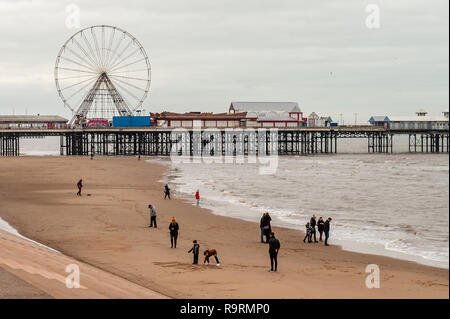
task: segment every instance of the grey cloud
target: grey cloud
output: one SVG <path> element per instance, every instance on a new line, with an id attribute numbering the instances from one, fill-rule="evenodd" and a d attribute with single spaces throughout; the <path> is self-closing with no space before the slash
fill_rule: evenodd
<path id="1" fill-rule="evenodd" d="M 359 118 L 364 120 L 373 114 L 410 114 L 421 107 L 436 115 L 448 106 L 448 2 L 443 0 L 383 1 L 310 1 L 234 0 L 148 1 L 142 0 L 114 1 L 70 1 L 48 0 L 10 1 L 0 0 L 0 112 L 9 113 L 14 106 L 17 112 L 54 113 L 68 116 L 56 92 L 52 76 L 55 59 L 60 47 L 77 30 L 65 28 L 65 6 L 73 2 L 81 8 L 81 27 L 99 24 L 111 24 L 125 29 L 138 38 L 149 54 L 152 66 L 152 84 L 149 96 L 145 103 L 146 109 L 158 111 L 169 109 L 176 111 L 202 110 L 225 111 L 232 100 L 297 100 L 306 114 L 314 111 L 336 117 L 342 112 L 347 122 L 353 120 L 353 112 L 359 112 Z M 365 27 L 365 5 L 372 2 L 381 5 L 381 30 L 370 30 Z"/>

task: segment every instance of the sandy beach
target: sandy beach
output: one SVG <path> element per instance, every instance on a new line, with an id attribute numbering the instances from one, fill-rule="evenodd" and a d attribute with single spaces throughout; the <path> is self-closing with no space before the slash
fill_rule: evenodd
<path id="1" fill-rule="evenodd" d="M 23 235 L 61 252 L 56 253 L 4 232 L 0 232 L 0 268 L 30 285 L 37 291 L 31 292 L 23 288 L 25 297 L 30 294 L 39 297 L 70 298 L 344 298 L 448 298 L 448 270 L 385 257 L 344 251 L 337 246 L 326 247 L 321 244 L 303 244 L 303 232 L 279 227 L 273 228 L 281 244 L 278 273 L 267 273 L 270 265 L 267 245 L 259 243 L 259 224 L 215 215 L 208 210 L 179 199 L 164 200 L 160 180 L 167 167 L 134 158 L 105 158 L 97 157 L 93 160 L 81 157 L 21 157 L 0 159 L 0 216 Z M 192 265 L 192 255 L 187 253 L 195 238 L 199 241 L 201 251 L 208 248 L 217 249 L 222 267 Z M 79 263 L 81 271 L 81 285 L 88 289 L 67 289 L 60 279 L 66 276 L 65 266 L 72 263 Z M 364 270 L 369 263 L 380 266 L 380 289 L 367 289 L 365 283 L 367 274 Z M 176 217 L 180 227 L 179 244 L 176 250 L 170 248 L 168 226 L 172 216 Z M 149 202 L 155 204 L 158 214 L 158 229 L 148 228 L 149 218 L 147 206 Z M 83 196 L 77 198 L 75 185 L 80 177 L 84 182 Z M 4 277 L 0 269 L 0 281 Z"/>
<path id="2" fill-rule="evenodd" d="M 111 298 L 167 298 L 167 297 L 107 272 L 69 257 L 8 233 L 0 230 L 0 271 L 0 280 L 2 284 L 0 290 L 0 298 L 32 298 L 36 299 L 43 298 L 94 298 L 98 299 Z M 73 267 L 66 272 L 67 265 L 78 265 L 80 273 L 80 289 L 66 287 L 66 277 L 73 272 Z"/>

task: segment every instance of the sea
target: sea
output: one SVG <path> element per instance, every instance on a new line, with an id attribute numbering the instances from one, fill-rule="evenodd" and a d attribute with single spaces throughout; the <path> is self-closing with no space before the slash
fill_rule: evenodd
<path id="1" fill-rule="evenodd" d="M 260 162 L 253 163 L 246 157 L 242 163 L 225 163 L 193 162 L 177 163 L 169 158 L 152 158 L 147 161 L 165 164 L 170 168 L 162 181 L 168 183 L 178 196 L 195 204 L 194 194 L 198 188 L 201 196 L 201 206 L 211 209 L 212 213 L 250 221 L 259 222 L 261 215 L 266 211 L 270 213 L 273 225 L 303 230 L 312 215 L 325 218 L 332 217 L 330 244 L 340 245 L 346 250 L 393 257 L 448 269 L 449 265 L 449 154 L 408 153 L 408 136 L 394 136 L 394 154 L 367 153 L 367 139 L 347 139 L 338 141 L 338 154 L 326 154 L 302 156 L 279 156 L 274 174 L 261 174 Z M 59 138 L 49 137 L 41 140 L 21 140 L 21 151 L 24 156 L 59 156 Z M 259 240 L 259 229 L 255 229 L 255 240 Z M 303 244 L 299 236 L 299 245 Z"/>

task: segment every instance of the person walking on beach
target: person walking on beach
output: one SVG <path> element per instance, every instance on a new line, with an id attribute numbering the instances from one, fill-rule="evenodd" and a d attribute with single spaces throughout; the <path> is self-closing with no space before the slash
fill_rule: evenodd
<path id="1" fill-rule="evenodd" d="M 305 240 L 308 239 L 308 243 L 311 243 L 312 241 L 312 228 L 310 224 L 311 223 L 306 223 L 305 227 L 306 229 L 305 233 L 305 237 L 304 237 L 303 241 L 305 244 Z"/>
<path id="2" fill-rule="evenodd" d="M 197 206 L 199 206 L 200 200 L 199 190 L 197 190 L 195 194 L 195 198 L 196 200 Z"/>
<path id="3" fill-rule="evenodd" d="M 150 213 L 150 223 L 149 227 L 153 227 L 153 223 L 154 225 L 154 227 L 157 228 L 156 216 L 157 216 L 156 208 L 151 204 L 148 205 L 148 206 Z"/>
<path id="4" fill-rule="evenodd" d="M 164 187 L 164 198 L 165 200 L 167 196 L 169 199 L 171 199 L 170 196 L 170 189 L 167 183 Z"/>
<path id="5" fill-rule="evenodd" d="M 277 260 L 277 256 L 280 248 L 280 244 L 279 240 L 275 238 L 275 236 L 274 232 L 271 232 L 270 234 L 269 245 L 269 254 L 271 262 L 271 270 L 270 268 L 269 272 L 277 272 L 277 264 L 278 266 Z M 275 263 L 275 268 L 274 266 Z"/>
<path id="6" fill-rule="evenodd" d="M 324 223 L 325 223 L 322 217 L 319 217 L 319 219 L 317 223 L 317 228 L 320 235 L 319 240 L 321 242 L 323 242 L 322 237 L 324 229 Z"/>
<path id="7" fill-rule="evenodd" d="M 171 244 L 171 248 L 176 248 L 177 242 L 177 240 L 179 228 L 178 222 L 177 224 L 175 217 L 172 217 L 172 220 L 170 224 L 169 225 L 169 229 Z"/>
<path id="8" fill-rule="evenodd" d="M 216 261 L 216 266 L 220 267 L 220 263 L 217 255 L 217 251 L 214 249 L 208 249 L 210 250 L 205 250 L 204 253 L 205 258 L 204 261 L 204 265 L 208 265 L 210 264 L 209 259 L 213 255 Z"/>
<path id="9" fill-rule="evenodd" d="M 328 242 L 329 236 L 330 227 L 330 223 L 332 220 L 332 218 L 330 217 L 325 221 L 324 225 L 325 241 L 324 245 L 329 246 Z"/>
<path id="10" fill-rule="evenodd" d="M 193 264 L 198 264 L 198 260 L 199 252 L 200 245 L 196 242 L 198 241 L 196 240 L 193 241 L 193 247 L 187 252 L 189 253 L 193 252 Z"/>
<path id="11" fill-rule="evenodd" d="M 81 191 L 83 186 L 82 183 L 82 179 L 80 179 L 77 184 L 78 192 L 77 191 L 77 196 L 81 196 Z"/>
<path id="12" fill-rule="evenodd" d="M 310 228 L 311 226 L 312 234 L 310 235 L 314 236 L 314 243 L 318 243 L 318 242 L 316 238 L 316 217 L 317 216 L 313 215 L 310 220 Z"/>

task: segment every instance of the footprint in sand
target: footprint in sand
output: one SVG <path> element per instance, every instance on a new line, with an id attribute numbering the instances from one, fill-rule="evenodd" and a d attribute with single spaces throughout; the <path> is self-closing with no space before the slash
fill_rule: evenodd
<path id="1" fill-rule="evenodd" d="M 153 264 L 166 268 L 177 268 L 175 269 L 189 270 L 202 271 L 206 268 L 202 267 L 199 267 L 199 265 L 195 265 L 177 262 L 153 262 Z"/>

